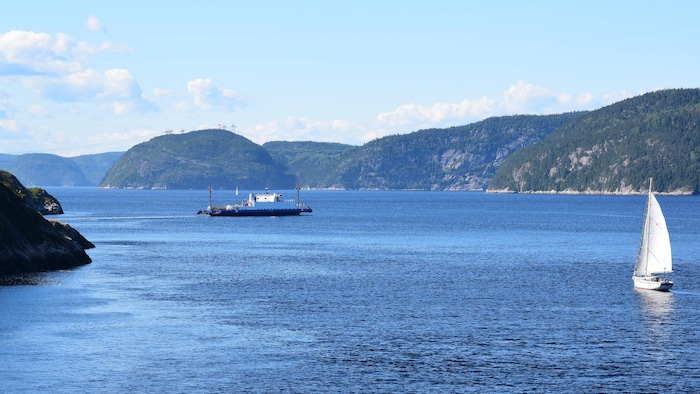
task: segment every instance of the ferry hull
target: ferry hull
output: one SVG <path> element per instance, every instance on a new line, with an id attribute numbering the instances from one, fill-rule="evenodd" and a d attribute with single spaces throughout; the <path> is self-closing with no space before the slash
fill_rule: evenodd
<path id="1" fill-rule="evenodd" d="M 212 216 L 285 216 L 294 216 L 299 215 L 302 213 L 311 213 L 312 211 L 309 207 L 304 209 L 254 209 L 210 210 L 200 212 Z"/>

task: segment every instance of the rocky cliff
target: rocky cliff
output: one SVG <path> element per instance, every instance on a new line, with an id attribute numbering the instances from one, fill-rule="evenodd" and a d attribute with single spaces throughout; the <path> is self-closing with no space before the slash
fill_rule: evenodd
<path id="1" fill-rule="evenodd" d="M 27 205 L 35 209 L 43 215 L 52 215 L 63 214 L 62 208 L 58 200 L 43 189 L 41 188 L 27 188 L 12 174 L 8 172 L 0 170 L 0 184 L 2 184 L 11 190 L 16 194 L 20 196 Z"/>
<path id="2" fill-rule="evenodd" d="M 0 182 L 0 275 L 5 275 L 66 269 L 90 263 L 91 260 L 84 250 L 95 246 L 67 224 L 46 220 L 37 210 L 29 199 L 18 191 L 26 190 L 23 186 L 19 188 L 8 187 L 8 183 L 21 185 L 12 175 L 5 172 L 0 175 L 10 182 Z"/>
<path id="3" fill-rule="evenodd" d="M 495 174 L 488 190 L 492 192 L 544 193 L 627 194 L 646 194 L 651 177 L 656 192 L 673 194 L 700 195 L 700 89 L 665 89 L 627 99 L 582 115 L 562 126 L 538 143 L 519 150 L 508 157 Z"/>

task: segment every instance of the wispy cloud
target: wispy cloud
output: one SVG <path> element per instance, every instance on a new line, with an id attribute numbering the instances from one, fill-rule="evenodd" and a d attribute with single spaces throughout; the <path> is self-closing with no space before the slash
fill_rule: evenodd
<path id="1" fill-rule="evenodd" d="M 140 87 L 128 70 L 122 69 L 111 69 L 101 73 L 90 69 L 54 78 L 35 78 L 26 80 L 25 84 L 36 92 L 42 97 L 58 102 L 92 102 L 104 106 L 116 114 L 153 111 L 157 108 L 154 103 L 145 98 Z"/>
<path id="2" fill-rule="evenodd" d="M 465 119 L 482 117 L 494 112 L 496 101 L 485 97 L 473 100 L 466 99 L 459 103 L 437 103 L 428 107 L 412 103 L 403 105 L 391 112 L 380 113 L 377 117 L 377 121 L 381 125 L 389 127 L 424 124 L 429 125 L 438 125 L 446 122 L 457 121 Z"/>
<path id="3" fill-rule="evenodd" d="M 0 35 L 0 77 L 27 76 L 60 76 L 79 72 L 85 69 L 89 56 L 95 55 L 105 52 L 124 53 L 133 51 L 128 46 L 107 41 L 98 44 L 94 44 L 83 41 L 78 41 L 65 34 L 60 33 L 53 36 L 48 34 L 29 31 L 14 30 Z"/>
<path id="4" fill-rule="evenodd" d="M 3 95 L 2 91 L 0 91 L 0 119 L 8 119 L 10 116 L 12 103 L 6 99 Z"/>
<path id="5" fill-rule="evenodd" d="M 76 72 L 82 69 L 82 65 L 71 54 L 72 50 L 79 45 L 74 40 L 65 34 L 58 34 L 54 37 L 47 34 L 16 30 L 0 35 L 0 76 L 19 75 L 63 74 Z"/>
<path id="6" fill-rule="evenodd" d="M 503 92 L 500 98 L 492 98 L 484 97 L 477 99 L 466 99 L 459 103 L 437 103 L 430 106 L 424 106 L 412 103 L 400 106 L 395 111 L 380 113 L 377 117 L 377 123 L 380 127 L 391 128 L 401 131 L 412 130 L 429 127 L 443 127 L 466 124 L 483 119 L 487 117 L 514 114 L 551 114 L 582 110 L 590 110 L 632 95 L 623 92 L 616 94 L 597 97 L 588 92 L 572 94 L 568 93 L 556 93 L 550 89 L 521 81 L 518 81 Z"/>
<path id="7" fill-rule="evenodd" d="M 157 88 L 152 91 L 155 98 L 160 102 L 168 105 L 178 112 L 205 111 L 214 111 L 233 112 L 247 105 L 247 101 L 240 95 L 231 89 L 215 86 L 210 78 L 199 78 L 187 82 L 185 92 L 179 92 L 168 89 Z"/>
<path id="8" fill-rule="evenodd" d="M 202 110 L 226 110 L 231 111 L 237 107 L 243 106 L 244 102 L 233 90 L 218 87 L 212 84 L 211 80 L 207 78 L 201 78 L 187 82 L 187 91 L 192 95 L 194 106 Z"/>
<path id="9" fill-rule="evenodd" d="M 103 31 L 103 27 L 101 23 L 96 16 L 92 15 L 87 19 L 86 26 L 89 31 L 97 33 Z"/>
<path id="10" fill-rule="evenodd" d="M 586 110 L 595 108 L 605 101 L 604 97 L 596 99 L 592 94 L 587 92 L 574 94 L 568 93 L 556 93 L 547 88 L 538 86 L 523 81 L 519 81 L 508 88 L 503 94 L 501 103 L 502 113 L 535 114 L 547 114 L 560 113 L 579 110 Z"/>
<path id="11" fill-rule="evenodd" d="M 316 121 L 301 117 L 290 117 L 282 121 L 271 121 L 244 131 L 250 139 L 259 142 L 275 140 L 308 140 L 334 142 L 344 142 L 358 145 L 390 134 L 405 133 L 427 128 L 438 128 L 469 124 L 493 116 L 520 114 L 552 114 L 583 110 L 591 110 L 643 92 L 633 94 L 628 92 L 607 93 L 598 97 L 590 93 L 557 93 L 547 88 L 538 86 L 522 81 L 518 81 L 506 89 L 499 98 L 482 97 L 475 99 L 465 99 L 458 103 L 437 103 L 427 106 L 411 103 L 400 106 L 393 111 L 378 113 L 375 122 L 363 124 L 342 120 L 327 122 Z"/>
<path id="12" fill-rule="evenodd" d="M 257 125 L 250 129 L 242 129 L 237 131 L 254 141 L 260 143 L 276 140 L 299 141 L 332 142 L 341 142 L 359 145 L 374 137 L 369 135 L 365 126 L 345 120 L 335 120 L 327 122 L 310 120 L 304 117 L 295 117 L 291 116 L 279 121 L 272 121 L 262 124 Z"/>
<path id="13" fill-rule="evenodd" d="M 2 139 L 11 139 L 16 138 L 22 136 L 20 124 L 18 123 L 16 119 L 4 119 L 0 118 L 0 130 Z"/>

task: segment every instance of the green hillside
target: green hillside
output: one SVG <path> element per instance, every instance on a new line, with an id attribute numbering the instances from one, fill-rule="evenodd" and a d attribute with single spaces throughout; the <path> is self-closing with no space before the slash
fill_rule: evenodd
<path id="1" fill-rule="evenodd" d="M 273 159 L 264 148 L 239 135 L 220 129 L 209 129 L 180 134 L 174 134 L 157 137 L 149 141 L 136 145 L 123 154 L 107 173 L 104 179 L 99 186 L 109 188 L 164 189 L 201 189 L 211 186 L 218 189 L 248 188 L 257 189 L 264 187 L 279 188 L 293 188 L 296 182 L 294 176 L 285 173 L 283 167 Z"/>
<path id="2" fill-rule="evenodd" d="M 94 186 L 95 184 L 90 182 L 77 164 L 72 159 L 50 154 L 25 154 L 18 156 L 11 161 L 1 164 L 0 167 L 12 173 L 24 184 L 30 186 Z"/>
<path id="3" fill-rule="evenodd" d="M 0 169 L 11 172 L 21 183 L 32 186 L 96 186 L 103 178 L 108 170 L 117 160 L 123 152 L 110 152 L 97 154 L 79 156 L 68 158 L 50 154 L 32 154 L 14 155 L 0 154 Z"/>
<path id="4" fill-rule="evenodd" d="M 106 153 L 83 155 L 70 158 L 78 167 L 92 186 L 98 185 L 103 179 L 108 171 L 117 160 L 121 157 L 124 152 L 106 152 Z"/>
<path id="5" fill-rule="evenodd" d="M 350 149 L 356 148 L 356 146 L 338 143 L 304 142 L 297 142 L 275 141 L 265 143 L 263 146 L 272 156 L 286 167 L 289 172 L 295 174 L 298 181 L 299 185 L 313 187 L 315 188 L 328 186 L 322 181 L 327 177 L 329 170 L 336 167 L 341 154 Z"/>
<path id="6" fill-rule="evenodd" d="M 578 117 L 583 113 L 568 113 L 548 116 L 527 115 L 496 117 L 468 125 L 441 129 L 427 129 L 404 135 L 389 136 L 372 141 L 362 146 L 344 151 L 335 167 L 331 167 L 319 183 L 327 187 L 350 189 L 408 189 L 431 190 L 484 190 L 490 182 L 493 175 L 506 157 L 518 149 L 538 142 L 557 128 Z"/>
<path id="7" fill-rule="evenodd" d="M 700 190 L 700 89 L 673 89 L 659 91 L 625 100 L 578 117 L 556 131 L 539 143 L 516 152 L 505 161 L 493 178 L 488 191 L 542 192 L 588 192 L 619 193 L 642 192 L 647 188 L 649 178 L 654 177 L 654 190 L 672 193 L 698 194 Z"/>

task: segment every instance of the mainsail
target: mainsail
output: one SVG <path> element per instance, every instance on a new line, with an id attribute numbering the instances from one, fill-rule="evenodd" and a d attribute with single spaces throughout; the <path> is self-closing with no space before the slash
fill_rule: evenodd
<path id="1" fill-rule="evenodd" d="M 635 276 L 647 276 L 656 273 L 667 273 L 672 272 L 672 255 L 669 235 L 664 216 L 658 202 L 652 192 L 650 184 L 648 200 L 644 225 L 634 273 Z"/>

